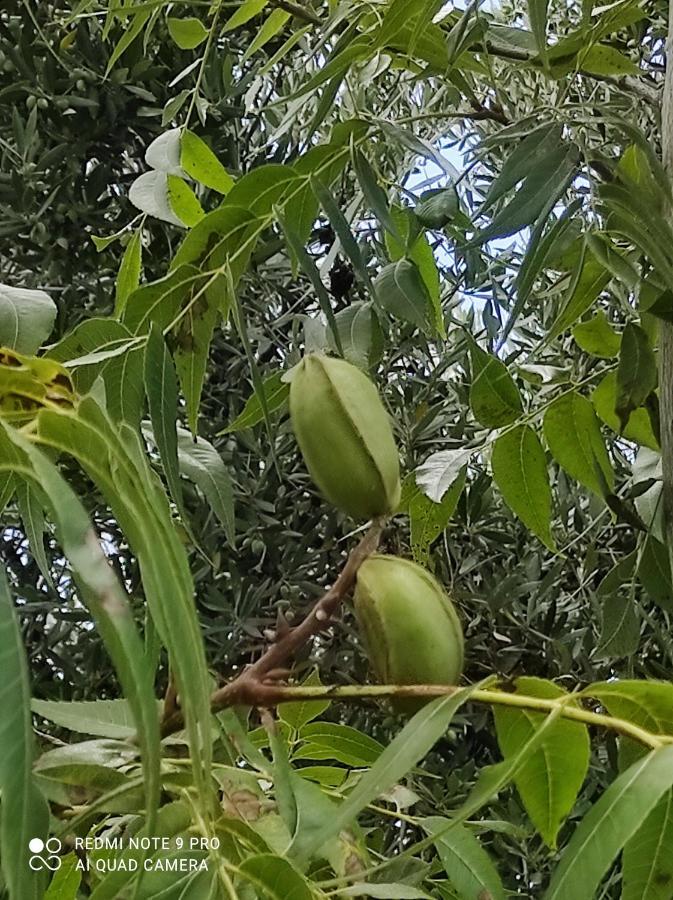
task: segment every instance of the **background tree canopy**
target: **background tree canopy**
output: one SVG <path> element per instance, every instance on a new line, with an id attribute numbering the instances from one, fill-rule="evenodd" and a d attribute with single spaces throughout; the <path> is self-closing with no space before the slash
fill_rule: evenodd
<path id="1" fill-rule="evenodd" d="M 396 898 L 673 898 L 673 588 L 664 499 L 673 489 L 673 128 L 664 54 L 668 8 L 662 1 L 445 3 L 434 0 L 240 0 L 9 2 L 0 13 L 0 546 L 7 577 L 0 581 L 0 744 L 0 843 L 4 897 L 12 898 Z M 374 380 L 393 424 L 403 472 L 402 499 L 394 515 L 369 527 L 328 505 L 308 475 L 287 411 L 294 366 L 310 351 L 344 358 Z M 465 636 L 464 688 L 439 688 L 409 723 L 373 694 L 374 681 L 349 599 L 357 564 L 376 547 L 428 567 L 454 598 Z M 52 874 L 28 842 L 50 836 L 62 865 Z M 166 837 L 171 848 L 132 849 L 131 836 Z M 125 849 L 82 848 L 85 837 L 120 838 Z"/>

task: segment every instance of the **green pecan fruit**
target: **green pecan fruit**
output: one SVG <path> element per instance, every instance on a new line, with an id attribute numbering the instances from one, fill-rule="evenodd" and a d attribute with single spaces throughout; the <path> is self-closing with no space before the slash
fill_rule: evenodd
<path id="1" fill-rule="evenodd" d="M 452 602 L 440 584 L 427 570 L 413 562 L 393 556 L 375 554 L 366 559 L 358 569 L 354 599 L 356 616 L 374 673 L 381 683 L 404 685 L 431 684 L 457 684 L 462 671 L 464 652 L 462 628 Z M 392 705 L 400 712 L 413 713 L 427 702 L 413 698 L 397 698 Z"/>
<path id="2" fill-rule="evenodd" d="M 356 367 L 342 360 L 311 353 L 297 366 L 290 388 L 289 406 L 294 432 L 311 477 L 326 499 L 355 518 L 365 520 L 392 513 L 400 501 L 399 457 L 392 433 L 391 423 L 374 384 Z"/>

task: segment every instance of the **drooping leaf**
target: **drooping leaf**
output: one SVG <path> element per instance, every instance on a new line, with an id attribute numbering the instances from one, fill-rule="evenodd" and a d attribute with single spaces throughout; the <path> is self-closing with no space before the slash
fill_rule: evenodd
<path id="1" fill-rule="evenodd" d="M 175 367 L 186 403 L 188 423 L 193 433 L 196 433 L 200 401 L 215 324 L 220 310 L 217 296 L 211 291 L 206 290 L 188 301 L 179 323 L 171 332 L 175 342 L 173 355 Z"/>
<path id="2" fill-rule="evenodd" d="M 615 432 L 620 434 L 620 424 L 618 416 L 615 410 L 617 395 L 617 373 L 613 371 L 607 373 L 594 390 L 591 397 L 591 401 L 599 418 Z M 624 437 L 638 444 L 656 451 L 659 451 L 659 444 L 653 431 L 648 413 L 645 409 L 637 408 L 631 412 L 628 422 L 622 432 Z"/>
<path id="3" fill-rule="evenodd" d="M 182 134 L 180 144 L 180 165 L 187 174 L 196 181 L 215 190 L 221 194 L 226 195 L 234 185 L 234 181 L 208 145 L 192 131 L 186 129 Z"/>
<path id="4" fill-rule="evenodd" d="M 583 254 L 580 269 L 572 275 L 569 289 L 560 312 L 548 332 L 547 341 L 551 341 L 577 322 L 591 306 L 609 282 L 610 278 L 610 272 L 595 257 L 590 251 L 586 250 Z"/>
<path id="5" fill-rule="evenodd" d="M 470 405 L 477 420 L 483 425 L 490 428 L 498 428 L 515 421 L 522 411 L 522 401 L 516 385 L 505 364 L 498 358 L 488 354 L 472 342 L 470 348 L 473 374 L 470 390 Z"/>
<path id="6" fill-rule="evenodd" d="M 560 718 L 547 733 L 543 741 L 519 770 L 514 780 L 525 807 L 535 826 L 548 846 L 555 849 L 559 829 L 572 809 L 588 770 L 590 751 L 590 743 L 587 728 L 582 723 Z M 504 706 L 494 706 L 494 715 L 499 745 L 505 759 L 517 753 L 533 735 L 544 719 L 544 715 L 533 711 Z M 528 696 L 554 699 L 565 695 L 564 690 L 552 682 L 534 677 L 520 677 L 516 682 L 517 691 Z"/>
<path id="7" fill-rule="evenodd" d="M 0 718 L 0 737 L 4 751 L 0 756 L 0 789 L 2 793 L 2 804 L 0 808 L 0 846 L 2 850 L 2 871 L 11 898 L 30 900 L 41 900 L 46 880 L 42 871 L 35 872 L 29 865 L 29 840 L 43 841 L 47 837 L 49 826 L 49 810 L 46 801 L 35 784 L 32 769 L 34 750 L 34 742 L 30 712 L 30 689 L 28 669 L 22 640 L 5 575 L 0 572 L 0 660 L 3 676 L 0 688 L 0 699 L 4 715 Z"/>
<path id="8" fill-rule="evenodd" d="M 57 309 L 55 304 L 48 294 L 40 290 L 32 290 L 0 284 L 0 345 L 28 355 L 35 354 L 52 331 L 56 317 Z"/>
<path id="9" fill-rule="evenodd" d="M 657 369 L 656 360 L 646 332 L 636 324 L 629 322 L 624 329 L 619 357 L 619 366 L 617 372 L 617 391 L 614 410 L 620 422 L 620 431 L 623 431 L 628 422 L 633 411 L 643 405 L 648 397 L 655 389 L 657 382 Z"/>
<path id="10" fill-rule="evenodd" d="M 228 540 L 233 547 L 235 543 L 235 526 L 233 490 L 229 474 L 220 456 L 212 445 L 202 437 L 195 436 L 178 425 L 178 457 L 181 472 L 199 487 L 210 504 L 214 513 L 223 526 Z"/>
<path id="11" fill-rule="evenodd" d="M 512 510 L 550 550 L 556 550 L 551 531 L 551 490 L 544 451 L 537 436 L 530 426 L 519 425 L 498 437 L 493 447 L 491 462 L 494 479 L 505 501 Z"/>
<path id="12" fill-rule="evenodd" d="M 47 584 L 53 589 L 54 587 L 44 543 L 46 526 L 43 503 L 35 487 L 28 481 L 20 481 L 17 486 L 16 491 L 19 512 L 28 541 L 31 552 Z"/>
<path id="13" fill-rule="evenodd" d="M 671 569 L 669 552 L 667 547 L 655 538 L 651 533 L 647 535 L 638 568 L 638 577 L 650 597 L 663 609 L 673 613 L 673 580 L 671 576 Z"/>
<path id="14" fill-rule="evenodd" d="M 490 857 L 477 838 L 472 832 L 462 825 L 454 825 L 447 830 L 450 820 L 437 816 L 421 819 L 422 829 L 430 835 L 440 832 L 435 842 L 437 853 L 451 884 L 457 891 L 461 898 L 486 896 L 493 900 L 504 900 L 505 894 L 501 879 Z"/>
<path id="15" fill-rule="evenodd" d="M 170 36 L 175 42 L 178 47 L 189 50 L 193 49 L 200 45 L 208 36 L 208 31 L 200 20 L 194 17 L 186 17 L 182 18 L 172 17 L 168 17 L 167 24 Z"/>
<path id="16" fill-rule="evenodd" d="M 373 169 L 367 160 L 360 151 L 354 150 L 352 156 L 354 169 L 368 205 L 383 227 L 400 241 L 401 239 L 397 230 L 397 225 L 391 214 L 389 203 L 385 193 L 379 184 Z"/>
<path id="17" fill-rule="evenodd" d="M 549 0 L 527 0 L 528 16 L 535 39 L 539 54 L 544 59 L 546 55 L 546 37 L 547 19 Z"/>
<path id="18" fill-rule="evenodd" d="M 133 234 L 124 252 L 116 283 L 115 315 L 118 317 L 121 313 L 129 296 L 139 285 L 142 262 L 142 253 L 141 232 L 139 228 Z"/>
<path id="19" fill-rule="evenodd" d="M 562 395 L 552 403 L 545 414 L 543 425 L 545 439 L 553 456 L 568 474 L 599 496 L 604 496 L 604 484 L 611 488 L 614 484 L 614 475 L 596 416 L 590 402 L 576 391 Z"/>
<path id="20" fill-rule="evenodd" d="M 519 143 L 517 147 L 507 157 L 497 178 L 493 181 L 485 198 L 482 209 L 487 209 L 519 183 L 530 176 L 537 166 L 543 165 L 551 152 L 557 150 L 561 140 L 562 130 L 557 124 L 543 126 L 533 131 Z"/>
<path id="21" fill-rule="evenodd" d="M 618 854 L 643 824 L 663 796 L 673 786 L 673 747 L 668 746 L 650 753 L 636 762 L 615 780 L 584 817 L 564 851 L 545 896 L 545 900 L 575 900 L 580 896 L 593 896 L 602 878 Z"/>
<path id="22" fill-rule="evenodd" d="M 374 286 L 377 303 L 394 317 L 414 325 L 426 333 L 431 333 L 434 328 L 430 296 L 416 264 L 411 259 L 403 258 L 384 267 L 375 279 Z"/>
<path id="23" fill-rule="evenodd" d="M 573 329 L 573 337 L 580 348 L 594 356 L 601 358 L 613 358 L 618 356 L 621 343 L 621 336 L 611 327 L 603 310 L 599 310 L 590 320 L 576 325 Z"/>

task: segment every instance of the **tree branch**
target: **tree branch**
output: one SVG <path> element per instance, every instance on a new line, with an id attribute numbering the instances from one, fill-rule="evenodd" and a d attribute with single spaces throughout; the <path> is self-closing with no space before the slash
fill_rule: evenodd
<path id="1" fill-rule="evenodd" d="M 662 320 L 660 327 L 659 379 L 660 393 L 660 419 L 662 462 L 662 489 L 667 542 L 671 559 L 673 560 L 673 324 Z M 669 181 L 673 184 L 673 0 L 669 4 L 669 23 L 666 50 L 667 63 L 662 102 L 662 148 L 663 164 L 669 177 Z"/>
<path id="2" fill-rule="evenodd" d="M 353 588 L 357 572 L 362 562 L 378 547 L 385 520 L 375 521 L 355 548 L 351 551 L 343 568 L 335 582 L 316 603 L 311 611 L 301 623 L 280 636 L 255 663 L 244 669 L 238 677 L 213 693 L 211 697 L 211 707 L 214 711 L 234 705 L 266 706 L 265 682 L 287 674 L 285 667 L 297 651 L 313 637 L 327 628 L 341 603 Z M 179 710 L 174 710 L 162 720 L 161 730 L 164 737 L 184 727 L 183 713 Z"/>
<path id="3" fill-rule="evenodd" d="M 283 10 L 291 14 L 295 17 L 308 23 L 319 26 L 323 24 L 321 19 L 311 11 L 290 0 L 272 0 L 270 5 Z"/>
<path id="4" fill-rule="evenodd" d="M 628 737 L 652 749 L 657 749 L 666 744 L 673 744 L 673 735 L 655 734 L 629 721 L 587 709 L 577 705 L 579 697 L 571 694 L 552 699 L 541 698 L 490 689 L 476 689 L 470 695 L 469 700 L 489 705 L 497 705 L 532 710 L 547 714 L 559 708 L 561 717 L 593 726 L 606 728 Z M 451 695 L 462 689 L 458 686 L 446 685 L 393 685 L 301 686 L 294 687 L 278 685 L 261 684 L 257 698 L 261 705 L 268 707 L 288 702 L 319 700 L 344 700 L 359 701 L 394 698 L 432 698 Z"/>

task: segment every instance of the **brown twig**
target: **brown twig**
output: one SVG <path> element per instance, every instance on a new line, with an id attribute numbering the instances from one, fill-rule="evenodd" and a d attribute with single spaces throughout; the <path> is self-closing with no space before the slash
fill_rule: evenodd
<path id="1" fill-rule="evenodd" d="M 290 629 L 270 646 L 257 662 L 244 669 L 239 676 L 216 691 L 211 696 L 211 709 L 215 711 L 234 705 L 266 706 L 269 689 L 273 691 L 273 685 L 264 682 L 277 670 L 285 672 L 287 663 L 301 647 L 305 645 L 311 638 L 327 628 L 343 600 L 352 590 L 357 572 L 363 561 L 377 549 L 383 527 L 383 521 L 375 521 L 355 548 L 351 551 L 345 564 L 335 582 L 316 603 L 311 611 L 300 624 Z M 183 714 L 177 709 L 170 714 L 164 716 L 161 727 L 163 737 L 183 728 Z"/>

